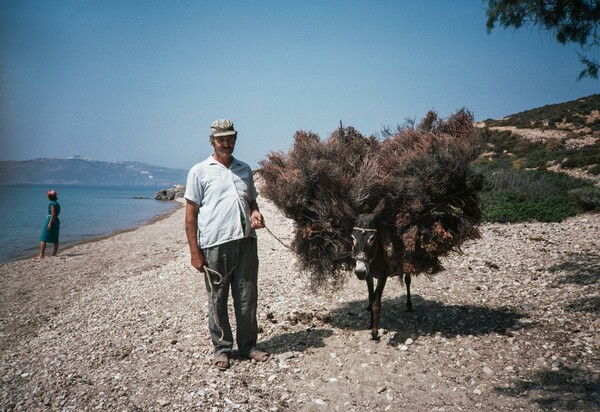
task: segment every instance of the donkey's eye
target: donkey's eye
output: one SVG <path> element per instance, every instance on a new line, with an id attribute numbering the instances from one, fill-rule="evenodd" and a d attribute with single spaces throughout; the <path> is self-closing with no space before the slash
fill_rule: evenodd
<path id="1" fill-rule="evenodd" d="M 375 236 L 370 236 L 368 240 L 369 245 L 370 244 L 373 244 L 375 241 Z"/>
<path id="2" fill-rule="evenodd" d="M 356 238 L 352 235 L 351 235 L 353 246 L 356 246 L 357 243 Z"/>

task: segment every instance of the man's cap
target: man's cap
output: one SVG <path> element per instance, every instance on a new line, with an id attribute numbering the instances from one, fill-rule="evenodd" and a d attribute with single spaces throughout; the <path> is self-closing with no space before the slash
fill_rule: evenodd
<path id="1" fill-rule="evenodd" d="M 237 132 L 235 131 L 233 123 L 229 120 L 225 119 L 214 120 L 210 127 L 211 129 L 211 137 L 219 137 L 226 136 L 237 135 Z"/>
<path id="2" fill-rule="evenodd" d="M 47 192 L 47 196 L 49 197 L 53 197 L 57 196 L 57 192 L 54 190 L 50 190 Z"/>

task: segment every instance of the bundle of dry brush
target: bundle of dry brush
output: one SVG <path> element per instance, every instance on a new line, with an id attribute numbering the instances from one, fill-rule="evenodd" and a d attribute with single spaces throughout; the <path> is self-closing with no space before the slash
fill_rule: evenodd
<path id="1" fill-rule="evenodd" d="M 415 275 L 421 273 L 433 273 L 441 269 L 439 257 L 453 250 L 458 250 L 463 241 L 480 236 L 476 227 L 480 220 L 479 179 L 470 172 L 469 164 L 480 154 L 480 147 L 471 112 L 461 109 L 446 120 L 440 119 L 435 112 L 430 112 L 418 125 L 399 127 L 395 133 L 387 133 L 381 140 L 373 136 L 365 137 L 351 127 L 337 129 L 325 142 L 314 133 L 302 131 L 295 132 L 293 148 L 287 154 L 280 152 L 271 153 L 260 162 L 263 181 L 261 193 L 294 221 L 296 235 L 292 247 L 298 257 L 302 269 L 310 272 L 313 285 L 319 285 L 325 282 L 339 283 L 354 263 L 351 257 L 351 233 L 354 221 L 344 213 L 342 205 L 343 200 L 359 213 L 369 213 L 384 196 L 386 207 L 380 219 L 380 230 L 388 258 L 399 274 L 403 271 Z"/>

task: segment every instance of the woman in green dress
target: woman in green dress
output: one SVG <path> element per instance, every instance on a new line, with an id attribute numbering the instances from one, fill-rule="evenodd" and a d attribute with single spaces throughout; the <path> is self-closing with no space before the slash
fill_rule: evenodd
<path id="1" fill-rule="evenodd" d="M 50 202 L 48 208 L 48 215 L 45 222 L 40 239 L 40 253 L 37 258 L 44 258 L 46 243 L 53 243 L 53 251 L 52 256 L 56 256 L 59 248 L 59 241 L 60 221 L 58 217 L 61 209 L 60 205 L 57 201 L 58 197 L 56 191 L 51 190 L 46 193 Z"/>

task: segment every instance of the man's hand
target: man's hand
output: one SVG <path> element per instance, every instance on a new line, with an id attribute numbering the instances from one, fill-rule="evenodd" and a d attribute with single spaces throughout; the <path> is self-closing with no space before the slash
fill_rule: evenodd
<path id="1" fill-rule="evenodd" d="M 206 260 L 203 254 L 199 249 L 197 253 L 192 254 L 191 261 L 192 266 L 200 272 L 203 273 L 204 271 L 204 267 L 206 264 Z"/>
<path id="2" fill-rule="evenodd" d="M 260 212 L 259 210 L 253 210 L 251 216 L 251 226 L 253 229 L 257 229 L 264 228 L 265 226 L 264 218 Z"/>

